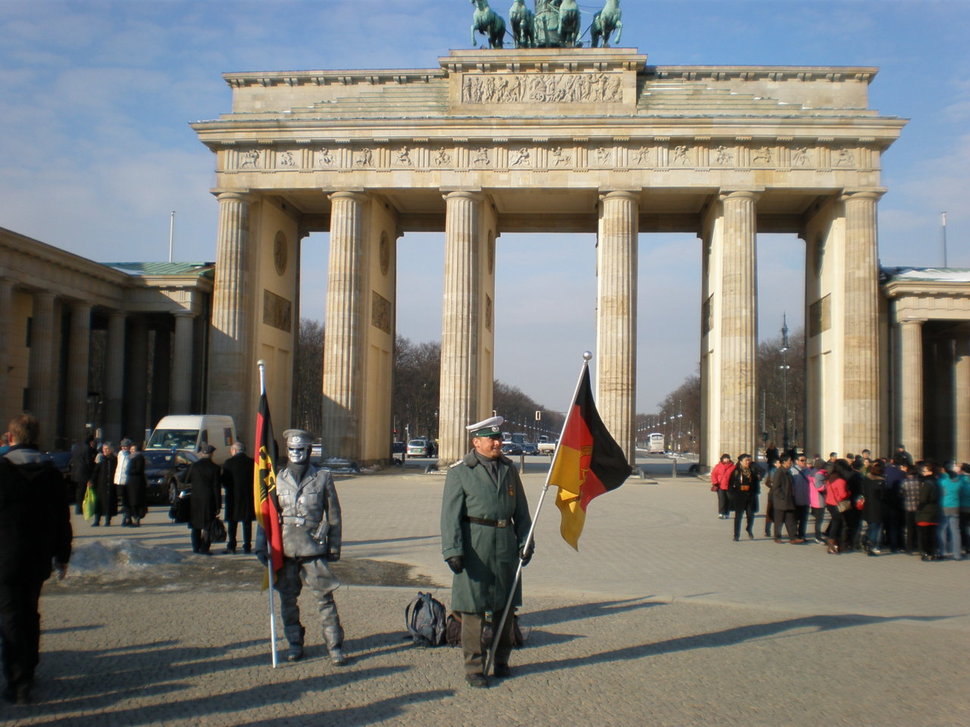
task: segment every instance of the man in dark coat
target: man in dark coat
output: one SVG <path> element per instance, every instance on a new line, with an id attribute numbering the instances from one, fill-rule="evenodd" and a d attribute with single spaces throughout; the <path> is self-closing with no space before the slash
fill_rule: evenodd
<path id="1" fill-rule="evenodd" d="M 82 514 L 82 506 L 88 482 L 91 478 L 97 452 L 97 448 L 94 437 L 88 436 L 84 442 L 79 442 L 74 444 L 69 465 L 71 479 L 75 486 L 75 514 Z"/>
<path id="2" fill-rule="evenodd" d="M 230 448 L 231 456 L 223 463 L 222 484 L 225 494 L 225 513 L 227 532 L 227 553 L 235 553 L 237 545 L 236 535 L 238 522 L 242 524 L 243 553 L 250 553 L 252 548 L 252 523 L 255 518 L 254 495 L 254 460 L 245 453 L 245 445 L 237 440 Z"/>
<path id="3" fill-rule="evenodd" d="M 129 445 L 129 454 L 127 481 L 126 487 L 127 509 L 130 518 L 129 527 L 140 527 L 140 521 L 147 513 L 147 480 L 145 472 L 146 465 L 145 458 L 136 442 Z"/>
<path id="4" fill-rule="evenodd" d="M 791 453 L 787 452 L 780 456 L 779 464 L 771 474 L 770 500 L 773 506 L 775 543 L 782 543 L 781 532 L 781 526 L 784 521 L 790 542 L 795 544 L 805 542 L 798 536 L 795 523 L 795 503 L 793 478 L 790 469 L 792 465 Z"/>
<path id="5" fill-rule="evenodd" d="M 502 455 L 501 417 L 493 417 L 465 428 L 471 433 L 472 451 L 450 468 L 446 476 L 441 515 L 442 547 L 443 557 L 454 574 L 452 589 L 452 610 L 461 613 L 465 679 L 471 687 L 488 687 L 488 681 L 484 671 L 483 626 L 494 619 L 495 629 L 510 596 L 520 558 L 525 566 L 531 558 L 531 544 L 528 552 L 523 551 L 531 525 L 531 517 L 519 474 L 512 462 Z M 510 676 L 509 658 L 511 653 L 513 617 L 509 612 L 500 635 L 495 655 L 494 675 L 501 678 Z M 521 584 L 516 584 L 512 606 L 521 605 Z"/>
<path id="6" fill-rule="evenodd" d="M 11 448 L 0 460 L 0 649 L 6 686 L 2 696 L 8 701 L 20 704 L 29 703 L 39 652 L 40 620 L 38 605 L 42 586 L 55 567 L 60 578 L 65 577 L 71 552 L 72 532 L 69 507 L 60 474 L 36 449 L 39 431 L 37 419 L 23 414 L 9 423 Z"/>
<path id="7" fill-rule="evenodd" d="M 220 481 L 220 468 L 210 458 L 215 449 L 213 445 L 203 445 L 199 450 L 199 459 L 191 465 L 186 475 L 186 483 L 190 488 L 190 514 L 189 525 L 193 552 L 209 555 L 210 551 L 209 527 L 218 516 L 221 504 Z"/>

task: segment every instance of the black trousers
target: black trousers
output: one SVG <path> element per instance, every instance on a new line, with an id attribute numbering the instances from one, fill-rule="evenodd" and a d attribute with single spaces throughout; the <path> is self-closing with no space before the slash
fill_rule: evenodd
<path id="1" fill-rule="evenodd" d="M 227 550 L 236 551 L 237 543 L 236 533 L 237 531 L 237 521 L 231 520 L 226 520 L 227 536 Z M 252 539 L 252 521 L 245 520 L 240 523 L 242 527 L 242 543 L 246 552 L 251 551 Z"/>
<path id="2" fill-rule="evenodd" d="M 190 524 L 191 541 L 193 552 L 200 553 L 209 553 L 211 544 L 209 538 L 208 531 L 205 529 L 200 529 L 192 528 Z"/>
<path id="3" fill-rule="evenodd" d="M 793 539 L 797 537 L 797 533 L 795 519 L 795 510 L 780 510 L 776 508 L 773 510 L 774 528 L 774 535 L 775 539 L 781 539 L 782 535 L 782 523 L 784 523 L 789 539 Z"/>
<path id="4" fill-rule="evenodd" d="M 0 651 L 2 651 L 2 667 L 8 686 L 15 689 L 21 686 L 30 687 L 33 681 L 35 669 L 39 660 L 40 618 L 38 608 L 39 597 L 43 583 L 42 579 L 14 582 L 0 582 Z"/>

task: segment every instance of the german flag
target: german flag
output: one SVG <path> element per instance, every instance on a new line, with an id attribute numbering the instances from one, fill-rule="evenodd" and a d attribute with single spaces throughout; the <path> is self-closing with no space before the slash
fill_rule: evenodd
<path id="1" fill-rule="evenodd" d="M 560 532 L 566 542 L 578 551 L 578 541 L 584 526 L 586 511 L 591 500 L 604 492 L 619 488 L 630 474 L 630 467 L 622 450 L 607 430 L 598 413 L 592 395 L 588 365 L 584 367 L 575 400 L 568 412 L 562 435 L 550 470 L 549 483 L 558 487 L 556 503 L 561 512 Z"/>
<path id="2" fill-rule="evenodd" d="M 283 566 L 283 550 L 281 524 L 279 515 L 280 509 L 276 491 L 275 467 L 278 457 L 275 440 L 273 436 L 269 407 L 265 391 L 261 395 L 256 424 L 256 437 L 254 450 L 256 454 L 254 470 L 254 499 L 258 524 L 264 530 L 274 573 Z"/>

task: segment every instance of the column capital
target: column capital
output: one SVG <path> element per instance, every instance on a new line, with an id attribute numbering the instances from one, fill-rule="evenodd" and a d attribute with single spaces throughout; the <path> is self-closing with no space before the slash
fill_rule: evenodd
<path id="1" fill-rule="evenodd" d="M 466 198 L 475 201 L 483 201 L 487 198 L 480 188 L 458 189 L 448 189 L 442 188 L 441 190 L 443 199 L 447 200 L 452 199 Z"/>
<path id="2" fill-rule="evenodd" d="M 198 314 L 192 310 L 182 309 L 178 309 L 169 312 L 174 318 L 187 318 L 194 319 Z"/>
<path id="3" fill-rule="evenodd" d="M 753 201 L 757 201 L 763 193 L 764 189 L 741 189 L 737 190 L 723 189 L 718 192 L 718 200 L 722 202 L 731 199 L 750 199 Z"/>
<path id="4" fill-rule="evenodd" d="M 363 203 L 369 198 L 363 189 L 350 189 L 346 190 L 339 190 L 328 194 L 328 198 L 332 201 L 340 199 L 345 199 L 355 201 L 359 203 Z"/>
<path id="5" fill-rule="evenodd" d="M 223 190 L 215 189 L 210 191 L 220 202 L 224 201 L 237 200 L 243 202 L 250 202 L 252 198 L 248 190 Z"/>
<path id="6" fill-rule="evenodd" d="M 639 202 L 641 189 L 630 189 L 626 190 L 620 189 L 615 190 L 600 190 L 599 195 L 599 200 L 602 201 L 609 199 L 628 199 Z"/>
<path id="7" fill-rule="evenodd" d="M 865 201 L 870 200 L 876 202 L 886 193 L 887 188 L 872 188 L 870 189 L 860 189 L 858 190 L 844 189 L 840 196 L 840 201 L 844 202 L 853 201 Z"/>

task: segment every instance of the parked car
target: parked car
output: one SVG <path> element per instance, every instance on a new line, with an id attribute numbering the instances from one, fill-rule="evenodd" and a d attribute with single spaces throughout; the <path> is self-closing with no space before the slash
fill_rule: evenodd
<path id="1" fill-rule="evenodd" d="M 536 444 L 529 441 L 523 441 L 520 446 L 523 454 L 528 455 L 538 455 L 539 451 Z"/>
<path id="2" fill-rule="evenodd" d="M 146 494 L 148 502 L 158 504 L 173 504 L 178 497 L 179 491 L 185 488 L 185 477 L 189 466 L 197 460 L 198 456 L 193 452 L 185 450 L 168 450 L 150 449 L 143 452 L 145 459 L 145 474 L 147 482 L 147 489 Z"/>
<path id="3" fill-rule="evenodd" d="M 520 445 L 516 443 L 512 442 L 505 442 L 502 446 L 502 453 L 507 456 L 517 455 L 522 454 L 522 449 Z"/>
<path id="4" fill-rule="evenodd" d="M 407 456 L 432 457 L 434 454 L 434 445 L 432 441 L 424 437 L 416 438 L 410 440 L 407 445 Z"/>

